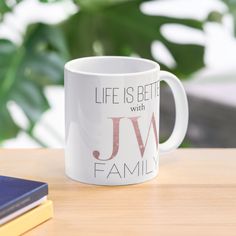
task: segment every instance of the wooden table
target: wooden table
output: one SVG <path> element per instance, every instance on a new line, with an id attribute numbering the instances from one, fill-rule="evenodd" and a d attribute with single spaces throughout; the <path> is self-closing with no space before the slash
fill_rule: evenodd
<path id="1" fill-rule="evenodd" d="M 125 235 L 129 236 L 136 235 L 152 236 L 173 235 L 187 236 L 218 235 L 228 236 L 236 234 L 236 149 L 182 149 L 161 157 L 161 168 L 159 176 L 154 180 L 143 184 L 120 187 L 106 187 L 92 186 L 78 183 L 67 178 L 64 173 L 63 150 L 50 150 L 35 149 L 31 150 L 0 150 L 0 174 L 26 178 L 44 181 L 49 183 L 50 194 L 49 198 L 53 200 L 55 208 L 55 217 L 26 234 L 29 235 L 45 236 L 96 235 L 110 236 Z"/>

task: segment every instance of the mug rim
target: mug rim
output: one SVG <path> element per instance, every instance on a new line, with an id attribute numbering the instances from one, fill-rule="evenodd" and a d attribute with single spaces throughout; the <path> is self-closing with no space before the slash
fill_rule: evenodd
<path id="1" fill-rule="evenodd" d="M 69 71 L 68 72 L 82 75 L 93 76 L 115 77 L 126 76 L 134 76 L 152 73 L 160 71 L 160 65 L 156 62 L 152 60 L 144 58 L 137 57 L 121 56 L 90 56 L 86 57 L 83 57 L 74 59 L 67 62 L 66 63 L 64 66 L 65 71 Z M 152 68 L 136 72 L 120 73 L 107 73 L 93 72 L 85 71 L 77 69 L 73 69 L 72 66 L 73 63 L 82 61 L 87 60 L 98 60 L 102 59 L 123 59 L 135 61 L 139 62 L 143 62 L 147 63 L 152 66 Z"/>

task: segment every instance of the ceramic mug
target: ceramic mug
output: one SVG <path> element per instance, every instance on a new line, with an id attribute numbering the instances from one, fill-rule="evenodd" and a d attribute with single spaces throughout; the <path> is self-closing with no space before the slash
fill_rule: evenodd
<path id="1" fill-rule="evenodd" d="M 100 185 L 123 185 L 140 183 L 151 179 L 157 176 L 159 167 L 159 155 L 175 149 L 181 144 L 186 132 L 188 121 L 188 105 L 186 95 L 183 86 L 176 76 L 168 72 L 160 71 L 160 66 L 156 62 L 146 59 L 130 57 L 110 56 L 80 58 L 67 62 L 65 66 L 65 114 L 66 132 L 65 165 L 66 174 L 73 179 L 85 183 Z M 159 143 L 159 107 L 160 81 L 165 81 L 170 87 L 174 96 L 176 112 L 175 126 L 169 139 L 163 143 Z"/>

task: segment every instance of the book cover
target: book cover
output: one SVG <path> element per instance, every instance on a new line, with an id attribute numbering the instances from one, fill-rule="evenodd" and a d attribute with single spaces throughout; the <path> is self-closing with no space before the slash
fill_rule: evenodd
<path id="1" fill-rule="evenodd" d="M 0 227 L 0 236 L 17 236 L 22 234 L 26 232 L 40 224 L 53 217 L 53 206 L 52 201 L 47 200 L 47 201 L 29 211 L 24 214 L 5 224 L 1 226 Z"/>
<path id="2" fill-rule="evenodd" d="M 35 181 L 27 180 L 16 178 L 4 176 L 0 176 L 0 219 L 1 219 L 20 209 L 25 207 L 30 204 L 48 195 L 48 186 L 46 183 Z"/>

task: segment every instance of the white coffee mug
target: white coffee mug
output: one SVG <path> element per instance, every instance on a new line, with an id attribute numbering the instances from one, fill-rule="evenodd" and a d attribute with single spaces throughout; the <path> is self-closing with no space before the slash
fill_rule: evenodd
<path id="1" fill-rule="evenodd" d="M 85 183 L 100 185 L 123 185 L 140 183 L 151 179 L 157 176 L 159 165 L 159 154 L 161 154 L 175 149 L 181 144 L 186 132 L 188 121 L 188 107 L 186 95 L 183 86 L 177 77 L 168 72 L 160 71 L 160 67 L 156 62 L 146 59 L 130 57 L 110 56 L 103 56 L 99 57 L 89 57 L 77 59 L 67 62 L 65 66 L 65 103 L 66 133 L 65 166 L 66 173 L 70 178 Z M 174 128 L 172 134 L 166 142 L 159 144 L 159 100 L 160 81 L 165 81 L 170 87 L 174 96 L 176 112 L 176 119 Z"/>

